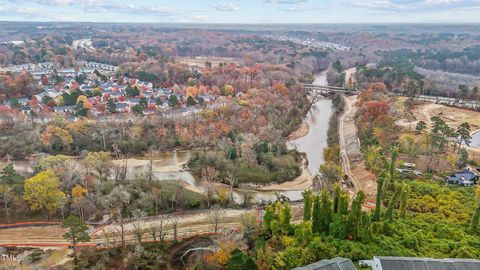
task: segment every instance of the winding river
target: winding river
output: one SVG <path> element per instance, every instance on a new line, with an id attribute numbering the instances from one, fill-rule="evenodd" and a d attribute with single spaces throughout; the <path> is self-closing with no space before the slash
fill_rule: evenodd
<path id="1" fill-rule="evenodd" d="M 288 148 L 295 148 L 300 152 L 305 153 L 308 160 L 308 169 L 311 175 L 316 175 L 320 165 L 324 162 L 323 157 L 323 150 L 327 145 L 327 133 L 329 121 L 332 114 L 331 104 L 333 103 L 328 99 L 321 99 L 316 102 L 307 115 L 305 120 L 309 127 L 309 133 L 303 137 L 288 142 Z M 181 180 L 192 186 L 196 190 L 201 189 L 200 182 L 191 174 L 183 169 L 184 164 L 188 161 L 191 155 L 191 151 L 187 150 L 180 150 L 159 154 L 155 159 L 153 163 L 153 170 L 155 178 L 160 181 L 169 180 Z M 261 191 L 250 188 L 242 188 L 235 190 L 233 196 L 236 202 L 241 203 L 247 195 L 254 202 L 264 202 L 273 201 L 277 198 L 277 194 L 285 196 L 293 201 L 301 199 L 303 190 L 275 191 Z M 144 173 L 149 167 L 149 161 L 147 157 L 141 156 L 130 157 L 127 163 L 127 177 L 132 178 L 138 173 Z M 28 161 L 14 161 L 15 169 L 25 173 L 32 173 L 32 163 Z M 319 84 L 326 85 L 326 71 L 316 74 L 314 83 Z M 113 162 L 117 165 L 122 165 L 123 160 L 117 160 Z"/>

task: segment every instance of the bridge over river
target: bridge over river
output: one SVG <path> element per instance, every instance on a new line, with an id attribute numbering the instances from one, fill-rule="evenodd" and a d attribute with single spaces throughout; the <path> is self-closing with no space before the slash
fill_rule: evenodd
<path id="1" fill-rule="evenodd" d="M 303 86 L 305 90 L 312 92 L 321 94 L 340 93 L 349 93 L 353 94 L 358 92 L 357 90 L 353 90 L 341 87 L 330 86 L 326 85 L 314 84 L 304 84 Z"/>
<path id="2" fill-rule="evenodd" d="M 454 98 L 441 96 L 435 96 L 421 95 L 413 96 L 405 95 L 401 93 L 395 93 L 396 96 L 401 96 L 413 99 L 419 101 L 430 102 L 445 105 L 456 107 L 476 110 L 480 110 L 480 101 Z M 303 86 L 305 90 L 313 93 L 325 95 L 330 94 L 336 93 L 353 94 L 357 94 L 361 92 L 355 89 L 351 89 L 340 87 L 331 86 L 315 84 L 304 84 Z"/>

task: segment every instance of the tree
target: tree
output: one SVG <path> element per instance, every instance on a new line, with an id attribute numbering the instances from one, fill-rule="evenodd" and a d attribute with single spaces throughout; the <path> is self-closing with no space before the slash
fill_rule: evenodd
<path id="1" fill-rule="evenodd" d="M 49 211 L 58 209 L 65 197 L 65 195 L 59 188 L 59 180 L 53 171 L 47 170 L 48 171 L 43 171 L 25 181 L 24 192 L 23 197 L 26 202 L 30 205 L 31 210 L 44 210 L 48 221 L 49 217 Z"/>
<path id="2" fill-rule="evenodd" d="M 290 222 L 292 217 L 291 210 L 290 206 L 288 202 L 285 202 L 281 208 L 279 206 L 279 226 L 281 227 L 282 231 L 284 234 L 288 234 L 290 226 Z"/>
<path id="3" fill-rule="evenodd" d="M 136 97 L 140 95 L 140 91 L 139 91 L 138 87 L 134 86 L 136 87 L 127 86 L 126 91 L 125 89 L 127 96 L 132 97 Z"/>
<path id="4" fill-rule="evenodd" d="M 144 116 L 143 109 L 144 108 L 140 105 L 138 104 L 134 106 L 133 105 L 132 111 L 135 115 L 140 116 Z"/>
<path id="5" fill-rule="evenodd" d="M 244 254 L 241 250 L 237 249 L 235 249 L 231 254 L 230 258 L 227 263 L 227 268 L 225 269 L 234 270 L 242 270 L 246 269 L 253 270 L 257 270 L 259 266 L 257 266 L 252 258 Z"/>
<path id="6" fill-rule="evenodd" d="M 2 200 L 4 205 L 5 214 L 7 219 L 7 223 L 10 223 L 9 204 L 10 202 L 13 198 L 13 188 L 10 186 L 5 185 L 0 183 L 0 195 L 2 196 Z"/>
<path id="7" fill-rule="evenodd" d="M 139 244 L 141 244 L 143 236 L 146 232 L 146 228 L 145 230 L 142 226 L 143 224 L 143 220 L 141 220 L 147 216 L 147 213 L 144 211 L 140 209 L 136 209 L 132 211 L 132 217 L 134 220 L 132 223 L 132 224 L 134 228 L 134 233 L 136 237 Z"/>
<path id="8" fill-rule="evenodd" d="M 468 151 L 464 148 L 463 147 L 459 149 L 458 155 L 458 159 L 456 163 L 456 164 L 459 169 L 466 168 L 464 167 L 468 164 L 469 154 L 468 156 Z"/>
<path id="9" fill-rule="evenodd" d="M 478 185 L 476 191 L 476 196 L 477 206 L 473 214 L 470 226 L 472 230 L 476 231 L 478 228 L 479 223 L 480 219 L 480 185 Z"/>
<path id="10" fill-rule="evenodd" d="M 404 218 L 406 214 L 407 204 L 408 206 L 408 201 L 411 189 L 410 186 L 404 183 L 403 186 L 400 201 L 400 217 L 403 218 Z"/>
<path id="11" fill-rule="evenodd" d="M 178 107 L 179 105 L 179 101 L 176 95 L 170 95 L 168 102 L 170 107 L 175 108 L 173 107 Z"/>
<path id="12" fill-rule="evenodd" d="M 464 122 L 457 128 L 456 132 L 458 135 L 458 141 L 459 145 L 458 148 L 460 152 L 461 145 L 464 144 L 468 146 L 470 146 L 471 141 L 472 137 L 470 136 L 471 130 L 471 128 L 468 122 Z"/>
<path id="13" fill-rule="evenodd" d="M 373 219 L 371 220 L 376 221 L 380 221 L 381 203 L 382 203 L 383 193 L 383 186 L 385 178 L 382 176 L 378 178 L 377 183 L 377 187 L 376 204 Z"/>
<path id="14" fill-rule="evenodd" d="M 210 209 L 210 221 L 214 229 L 214 233 L 217 234 L 221 223 L 223 218 L 225 214 L 225 211 L 218 207 L 214 207 Z"/>
<path id="15" fill-rule="evenodd" d="M 77 256 L 76 247 L 77 243 L 82 242 L 87 242 L 91 240 L 88 234 L 88 228 L 84 222 L 79 218 L 75 216 L 71 215 L 66 219 L 65 219 L 62 225 L 63 228 L 67 228 L 69 230 L 62 236 L 71 242 L 73 246 L 73 250 L 75 266 L 77 263 Z"/>
<path id="16" fill-rule="evenodd" d="M 186 105 L 190 107 L 191 106 L 195 106 L 196 104 L 196 102 L 192 96 L 188 96 L 186 103 Z"/>
<path id="17" fill-rule="evenodd" d="M 312 220 L 312 231 L 315 233 L 321 233 L 321 208 L 320 198 L 319 196 L 315 196 L 313 201 Z"/>
<path id="18" fill-rule="evenodd" d="M 78 208 L 78 211 L 81 219 L 84 220 L 84 214 L 83 207 L 85 200 L 85 194 L 88 192 L 87 189 L 79 185 L 75 185 L 72 189 L 71 193 L 73 202 L 72 205 Z"/>
<path id="19" fill-rule="evenodd" d="M 0 173 L 0 184 L 4 184 L 8 186 L 13 187 L 16 189 L 18 193 L 20 193 L 22 188 L 23 188 L 25 178 L 14 169 L 13 163 L 9 163 L 8 165 L 4 167 L 2 171 Z"/>
<path id="20" fill-rule="evenodd" d="M 332 203 L 329 196 L 328 192 L 325 188 L 321 193 L 321 197 L 320 218 L 320 231 L 328 234 L 329 230 L 329 226 L 331 222 L 333 214 Z"/>
<path id="21" fill-rule="evenodd" d="M 142 108 L 146 108 L 148 106 L 148 102 L 146 98 L 147 97 L 141 97 L 138 106 L 139 104 Z"/>
<path id="22" fill-rule="evenodd" d="M 389 221 L 392 221 L 394 208 L 398 202 L 400 198 L 403 191 L 403 185 L 396 183 L 394 186 L 394 192 L 389 202 L 389 204 L 386 212 L 386 216 Z"/>
<path id="23" fill-rule="evenodd" d="M 87 167 L 92 169 L 95 170 L 98 175 L 99 178 L 102 178 L 105 173 L 108 177 L 108 173 L 111 167 L 111 158 L 110 153 L 106 152 L 89 152 L 83 161 Z"/>
<path id="24" fill-rule="evenodd" d="M 416 130 L 419 135 L 423 130 L 424 130 L 428 127 L 427 126 L 425 122 L 423 121 L 419 121 L 416 125 Z"/>
<path id="25" fill-rule="evenodd" d="M 113 99 L 109 98 L 107 102 L 107 112 L 110 113 L 114 113 L 118 110 L 116 110 L 116 105 Z"/>
<path id="26" fill-rule="evenodd" d="M 313 193 L 310 189 L 303 191 L 304 205 L 303 221 L 307 221 L 311 220 L 312 213 L 313 199 Z"/>

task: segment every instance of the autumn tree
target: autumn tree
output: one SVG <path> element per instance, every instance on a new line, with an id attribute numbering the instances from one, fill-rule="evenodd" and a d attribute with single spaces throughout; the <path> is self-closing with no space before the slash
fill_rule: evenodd
<path id="1" fill-rule="evenodd" d="M 98 178 L 100 179 L 105 175 L 109 176 L 108 175 L 111 168 L 111 158 L 110 153 L 106 152 L 89 152 L 83 161 L 87 168 L 92 169 L 98 174 Z"/>
<path id="2" fill-rule="evenodd" d="M 48 171 L 43 171 L 32 177 L 25 180 L 24 192 L 23 197 L 26 202 L 30 205 L 31 210 L 44 210 L 48 221 L 49 217 L 49 211 L 59 209 L 63 200 L 65 195 L 59 188 L 59 179 L 52 170 L 46 170 Z"/>

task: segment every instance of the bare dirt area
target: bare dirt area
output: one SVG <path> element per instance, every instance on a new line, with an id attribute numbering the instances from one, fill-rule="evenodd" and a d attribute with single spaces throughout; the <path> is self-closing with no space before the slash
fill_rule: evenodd
<path id="1" fill-rule="evenodd" d="M 308 124 L 309 123 L 303 122 L 301 126 L 298 129 L 293 132 L 288 136 L 288 140 L 296 140 L 301 138 L 305 136 L 309 133 L 310 128 Z"/>
<path id="2" fill-rule="evenodd" d="M 355 123 L 355 115 L 357 109 L 354 104 L 357 96 L 351 96 L 349 97 L 345 97 L 345 111 L 339 119 L 339 133 L 341 150 L 340 149 L 344 172 L 354 184 L 354 193 L 355 193 L 361 190 L 365 193 L 367 197 L 374 197 L 376 193 L 376 184 L 374 175 L 365 168 L 363 158 L 360 149 L 360 142 L 357 135 L 357 131 Z"/>
<path id="3" fill-rule="evenodd" d="M 27 227 L 14 228 L 8 229 L 0 229 L 0 244 L 9 244 L 13 243 L 17 244 L 48 243 L 64 243 L 68 242 L 63 238 L 63 234 L 67 231 L 56 224 L 51 226 Z"/>
<path id="4" fill-rule="evenodd" d="M 414 117 L 415 116 L 416 120 L 411 122 L 406 121 L 402 121 L 403 124 L 399 125 L 405 128 L 414 129 L 417 122 L 421 120 L 425 122 L 429 127 L 431 124 L 431 117 L 437 116 L 444 120 L 450 127 L 457 128 L 461 123 L 465 122 L 469 123 L 471 128 L 472 132 L 476 131 L 480 129 L 480 112 L 473 111 L 465 109 L 447 106 L 439 104 L 430 103 L 426 103 L 416 107 L 413 112 Z M 480 149 L 476 148 L 468 147 L 468 150 L 476 156 L 480 155 Z M 400 120 L 395 123 L 399 124 Z"/>

